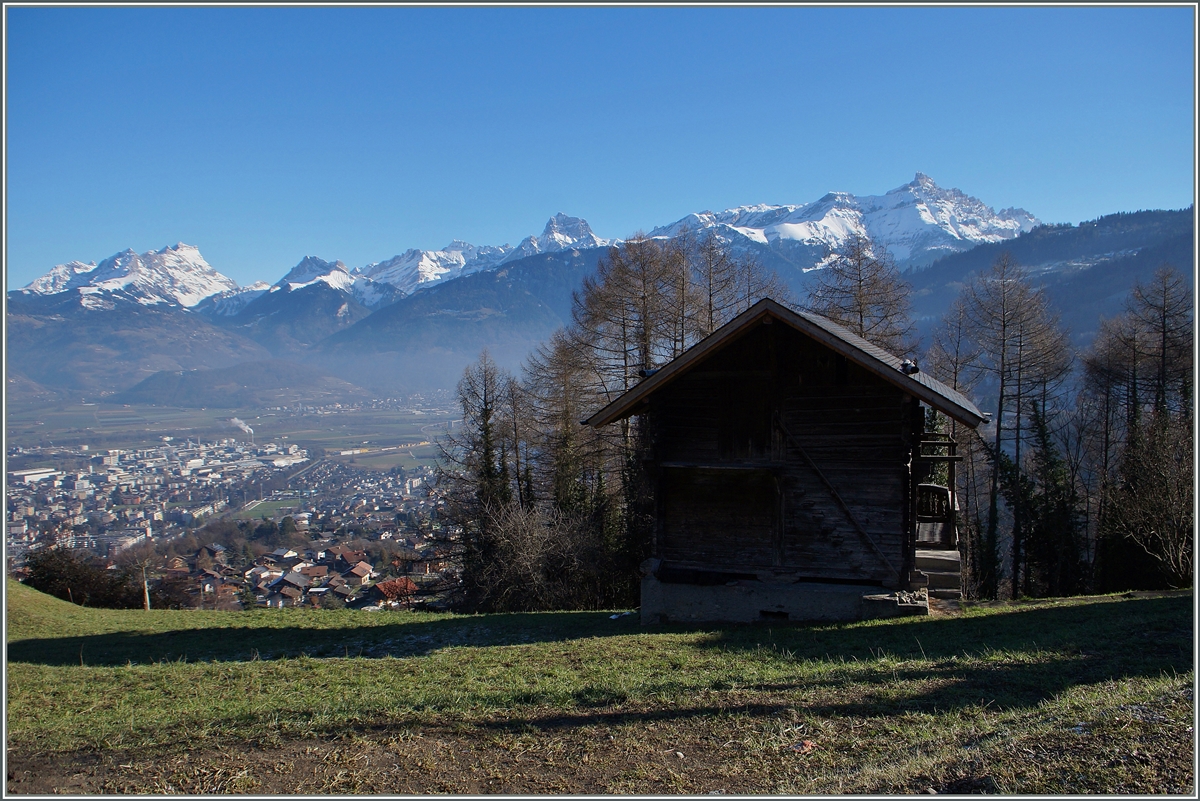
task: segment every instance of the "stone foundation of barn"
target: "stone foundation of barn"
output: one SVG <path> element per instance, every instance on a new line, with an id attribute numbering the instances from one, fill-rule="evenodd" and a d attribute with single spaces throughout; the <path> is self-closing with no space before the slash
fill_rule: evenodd
<path id="1" fill-rule="evenodd" d="M 922 594 L 888 592 L 879 587 L 835 583 L 740 580 L 717 586 L 662 582 L 652 574 L 642 579 L 641 594 L 641 621 L 643 625 L 662 623 L 808 621 L 849 621 L 929 614 L 928 605 Z"/>

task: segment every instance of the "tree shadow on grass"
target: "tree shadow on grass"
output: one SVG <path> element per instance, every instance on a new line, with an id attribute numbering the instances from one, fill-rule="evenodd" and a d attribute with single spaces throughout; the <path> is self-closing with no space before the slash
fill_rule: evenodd
<path id="1" fill-rule="evenodd" d="M 726 626 L 703 638 L 699 646 L 734 652 L 776 650 L 796 660 L 879 661 L 883 656 L 895 659 L 936 659 L 1011 651 L 1101 655 L 1136 660 L 1164 651 L 1174 654 L 1183 646 L 1191 659 L 1193 597 L 1189 594 L 1128 600 L 1098 599 L 1083 603 L 1068 600 L 1061 603 L 1026 607 L 1013 606 L 998 614 L 946 617 L 909 617 L 863 625 L 787 626 Z"/>
<path id="2" fill-rule="evenodd" d="M 1032 708 L 1077 686 L 1095 685 L 1115 679 L 1184 675 L 1195 669 L 1191 594 L 1171 597 L 1016 608 L 1008 613 L 974 617 L 917 618 L 866 625 L 782 626 L 729 626 L 703 635 L 694 646 L 700 650 L 714 649 L 730 654 L 731 676 L 685 683 L 664 674 L 660 681 L 641 688 L 639 695 L 696 699 L 661 710 L 635 713 L 640 720 L 675 719 L 724 713 L 769 714 L 791 706 L 821 717 L 875 718 L 914 713 L 931 714 L 978 706 L 1000 709 Z M 546 717 L 509 717 L 497 727 L 610 725 L 630 718 L 630 712 L 619 709 L 626 698 L 611 688 L 587 686 L 577 693 L 574 712 Z M 748 682 L 737 679 L 739 660 L 749 658 L 797 664 L 796 681 Z M 839 663 L 845 669 L 811 671 L 800 667 L 805 662 Z"/>
<path id="3" fill-rule="evenodd" d="M 921 619 L 867 626 L 728 627 L 710 635 L 698 647 L 720 649 L 732 655 L 797 661 L 843 659 L 846 670 L 826 671 L 824 676 L 793 681 L 691 688 L 662 686 L 665 695 L 695 699 L 659 709 L 635 711 L 620 708 L 623 697 L 612 698 L 607 709 L 581 698 L 575 709 L 560 714 L 506 715 L 504 720 L 485 723 L 485 727 L 516 731 L 523 728 L 560 729 L 724 715 L 770 716 L 788 709 L 824 718 L 876 719 L 912 713 L 935 714 L 981 706 L 996 710 L 1030 709 L 1075 687 L 1096 685 L 1110 680 L 1184 675 L 1195 669 L 1191 595 L 1084 605 L 1033 608 L 983 617 Z M 603 694 L 594 690 L 595 701 L 603 701 Z"/>
<path id="4" fill-rule="evenodd" d="M 736 654 L 764 653 L 765 648 L 799 662 L 814 660 L 843 660 L 850 669 L 845 676 L 813 682 L 752 685 L 755 691 L 784 693 L 823 685 L 831 694 L 852 682 L 857 685 L 857 698 L 807 705 L 816 714 L 866 717 L 914 712 L 933 712 L 984 704 L 997 708 L 1028 708 L 1074 687 L 1123 678 L 1184 674 L 1194 669 L 1193 599 L 1190 594 L 1171 597 L 1019 608 L 1004 614 L 950 618 L 913 618 L 889 624 L 847 627 L 814 627 L 759 630 L 727 629 L 706 638 L 704 646 Z"/>
<path id="5" fill-rule="evenodd" d="M 424 620 L 404 612 L 340 613 L 347 625 L 330 627 L 320 616 L 330 614 L 319 610 L 285 610 L 288 615 L 312 617 L 314 625 L 279 625 L 278 617 L 265 626 L 260 621 L 279 612 L 228 613 L 232 622 L 245 613 L 245 624 L 207 628 L 181 628 L 168 631 L 129 631 L 81 636 L 30 638 L 7 643 L 8 662 L 68 666 L 119 666 L 169 661 L 220 662 L 241 662 L 306 656 L 320 658 L 354 657 L 373 658 L 421 656 L 450 647 L 486 647 L 567 641 L 592 637 L 628 635 L 641 631 L 636 615 L 610 619 L 610 612 L 559 612 L 462 616 Z M 386 617 L 395 616 L 394 624 Z"/>

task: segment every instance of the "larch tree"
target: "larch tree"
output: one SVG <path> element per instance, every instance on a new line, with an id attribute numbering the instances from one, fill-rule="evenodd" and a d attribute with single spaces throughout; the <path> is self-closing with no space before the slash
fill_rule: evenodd
<path id="1" fill-rule="evenodd" d="M 1048 403 L 1052 394 L 1069 371 L 1070 353 L 1066 337 L 1040 290 L 1033 287 L 1026 273 L 1004 252 L 990 270 L 977 276 L 964 287 L 961 297 L 967 330 L 981 352 L 973 368 L 996 387 L 996 409 L 992 422 L 995 427 L 992 449 L 993 466 L 988 499 L 988 513 L 983 546 L 985 553 L 984 564 L 998 563 L 1001 480 L 1000 457 L 1004 451 L 1006 430 L 1010 431 L 1014 454 L 1012 461 L 1021 470 L 1022 422 L 1030 412 L 1030 402 Z M 1012 533 L 1012 592 L 1015 597 L 1021 590 L 1022 522 L 1017 508 Z M 993 598 L 998 593 L 999 573 L 981 576 L 981 591 Z"/>
<path id="2" fill-rule="evenodd" d="M 839 324 L 870 342 L 898 356 L 909 356 L 915 352 L 917 344 L 914 338 L 915 327 L 911 320 L 910 286 L 904 281 L 890 256 L 882 246 L 862 236 L 852 236 L 832 254 L 832 258 L 825 268 L 816 272 L 808 303 L 811 310 Z"/>
<path id="3" fill-rule="evenodd" d="M 689 249 L 701 304 L 699 319 L 701 334 L 706 335 L 717 329 L 722 324 L 736 314 L 740 306 L 741 297 L 738 265 L 726 245 L 714 234 L 709 234 L 698 241 L 690 242 Z"/>
<path id="4" fill-rule="evenodd" d="M 1145 356 L 1149 364 L 1154 410 L 1159 412 L 1178 411 L 1192 404 L 1193 328 L 1193 304 L 1192 293 L 1182 274 L 1165 264 L 1153 276 L 1149 282 L 1136 284 L 1127 305 L 1127 313 L 1144 334 Z"/>
<path id="5" fill-rule="evenodd" d="M 965 439 L 960 439 L 957 421 L 951 420 L 949 435 L 960 446 L 958 454 L 963 457 L 960 470 L 955 471 L 955 492 L 960 504 L 958 519 L 961 541 L 964 587 L 975 597 L 980 592 L 981 577 L 994 575 L 996 571 L 996 553 L 989 554 L 983 545 L 982 534 L 986 530 L 978 513 L 987 505 L 980 502 L 986 495 L 983 490 L 988 472 L 986 450 L 982 445 L 977 434 L 972 428 Z M 970 394 L 979 378 L 977 367 L 981 354 L 979 347 L 971 338 L 970 324 L 962 297 L 955 299 L 932 333 L 932 341 L 926 356 L 929 372 L 945 384 L 965 395 Z"/>

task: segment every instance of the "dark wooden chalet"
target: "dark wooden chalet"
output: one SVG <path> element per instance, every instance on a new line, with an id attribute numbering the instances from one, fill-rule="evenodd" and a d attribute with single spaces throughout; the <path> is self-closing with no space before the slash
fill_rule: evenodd
<path id="1" fill-rule="evenodd" d="M 924 482 L 931 461 L 954 459 L 952 442 L 924 432 L 925 409 L 931 407 L 973 429 L 985 419 L 970 400 L 904 361 L 822 317 L 762 300 L 583 422 L 597 428 L 631 415 L 642 415 L 652 438 L 651 471 L 657 488 L 654 558 L 647 563 L 642 588 L 642 622 L 665 620 L 847 619 L 884 614 L 913 599 L 887 592 L 923 584 L 917 561 L 918 549 L 940 548 L 957 558 L 952 532 L 930 522 L 954 507 L 953 497 L 931 496 Z"/>

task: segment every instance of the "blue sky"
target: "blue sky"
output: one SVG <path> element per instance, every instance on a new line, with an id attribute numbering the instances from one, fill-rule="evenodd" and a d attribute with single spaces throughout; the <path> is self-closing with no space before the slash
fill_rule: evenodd
<path id="1" fill-rule="evenodd" d="M 403 8 L 18 8 L 6 7 L 6 260 L 8 288 L 22 286 L 59 262 L 100 260 L 129 246 L 141 252 L 181 241 L 198 246 L 210 264 L 241 283 L 277 279 L 307 254 L 360 266 L 416 247 L 434 249 L 458 237 L 477 244 L 516 243 L 559 211 L 586 218 L 600 236 L 625 236 L 699 211 L 747 204 L 809 202 L 832 190 L 875 195 L 910 181 L 918 169 L 997 208 L 1020 205 L 1047 222 L 1077 222 L 1112 212 L 1188 206 L 1194 193 L 1194 10 L 1190 7 L 1140 8 Z"/>

